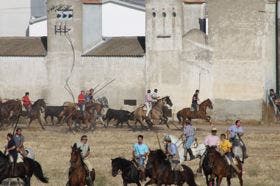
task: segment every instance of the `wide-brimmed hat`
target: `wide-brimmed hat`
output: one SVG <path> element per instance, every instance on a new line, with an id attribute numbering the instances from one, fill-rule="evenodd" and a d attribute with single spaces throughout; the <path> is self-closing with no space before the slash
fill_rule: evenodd
<path id="1" fill-rule="evenodd" d="M 211 130 L 212 131 L 217 131 L 217 128 L 216 127 L 212 127 Z"/>

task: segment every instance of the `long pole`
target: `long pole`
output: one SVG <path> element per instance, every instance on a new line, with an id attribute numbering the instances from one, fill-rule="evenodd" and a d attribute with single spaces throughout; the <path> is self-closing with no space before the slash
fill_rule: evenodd
<path id="1" fill-rule="evenodd" d="M 156 135 L 158 143 L 160 149 L 162 149 L 161 146 L 160 139 L 159 141 L 158 133 L 156 131 Z"/>
<path id="2" fill-rule="evenodd" d="M 107 83 L 93 94 L 96 94 L 102 90 L 103 89 L 114 81 L 116 80 L 114 79 L 111 80 L 111 81 Z"/>

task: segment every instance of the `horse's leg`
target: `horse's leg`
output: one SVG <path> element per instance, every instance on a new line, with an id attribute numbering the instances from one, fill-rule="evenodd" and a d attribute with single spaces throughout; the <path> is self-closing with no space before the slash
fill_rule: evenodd
<path id="1" fill-rule="evenodd" d="M 55 125 L 54 122 L 54 116 L 51 116 L 51 120 L 53 127 Z"/>
<path id="2" fill-rule="evenodd" d="M 224 177 L 220 176 L 219 175 L 218 180 L 217 186 L 220 186 L 223 178 Z"/>
<path id="3" fill-rule="evenodd" d="M 137 184 L 137 186 L 141 186 L 140 182 L 139 181 L 135 184 Z"/>
<path id="4" fill-rule="evenodd" d="M 243 183 L 242 172 L 238 174 L 238 175 L 240 186 L 243 186 Z M 241 171 L 242 171 L 242 170 L 241 169 Z"/>
<path id="5" fill-rule="evenodd" d="M 150 185 L 155 183 L 157 182 L 153 179 L 150 179 L 145 185 L 145 186 Z"/>
<path id="6" fill-rule="evenodd" d="M 44 131 L 44 129 L 45 129 L 41 121 L 41 118 L 39 114 L 38 119 L 39 123 Z"/>
<path id="7" fill-rule="evenodd" d="M 25 176 L 23 180 L 24 182 L 24 186 L 30 186 L 30 178 L 31 177 Z"/>
<path id="8" fill-rule="evenodd" d="M 231 184 L 231 177 L 229 176 L 227 176 L 227 185 L 230 186 Z"/>
<path id="9" fill-rule="evenodd" d="M 35 118 L 30 117 L 30 119 L 28 125 L 28 129 L 30 126 L 30 125 L 34 119 Z"/>

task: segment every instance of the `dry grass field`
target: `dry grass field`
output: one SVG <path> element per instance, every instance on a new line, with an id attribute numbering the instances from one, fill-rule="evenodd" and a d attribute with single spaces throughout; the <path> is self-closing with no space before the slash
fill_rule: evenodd
<path id="1" fill-rule="evenodd" d="M 244 186 L 280 186 L 280 138 L 278 125 L 246 125 L 244 126 L 246 133 L 244 140 L 247 144 L 249 157 L 245 163 Z M 67 174 L 69 166 L 70 152 L 70 148 L 73 143 L 77 142 L 83 133 L 72 134 L 68 132 L 66 126 L 47 126 L 44 132 L 37 124 L 33 123 L 29 129 L 26 129 L 24 124 L 20 125 L 23 129 L 23 133 L 26 139 L 25 146 L 33 148 L 36 154 L 36 160 L 40 162 L 46 175 L 49 177 L 50 183 L 47 185 L 54 186 L 61 186 L 66 184 L 67 180 Z M 143 134 L 145 142 L 149 145 L 151 149 L 156 149 L 158 146 L 156 135 L 154 131 L 142 131 L 140 130 L 135 132 L 125 126 L 124 128 L 116 128 L 112 126 L 106 130 L 102 126 L 98 126 L 97 130 L 93 132 L 87 133 L 92 151 L 91 160 L 97 175 L 96 186 L 117 186 L 122 184 L 120 176 L 114 177 L 111 176 L 111 158 L 121 156 L 127 158 L 131 158 L 131 151 L 132 145 L 136 140 L 138 134 Z M 197 137 L 201 143 L 203 138 L 207 135 L 210 127 L 207 123 L 194 123 L 197 128 Z M 179 136 L 181 132 L 171 125 L 172 129 L 168 129 L 164 126 L 156 126 L 159 137 L 163 137 L 164 133 L 168 133 Z M 6 142 L 6 134 L 13 129 L 0 131 L 0 147 L 2 148 Z M 185 162 L 195 171 L 198 164 L 198 159 L 191 162 Z M 220 133 L 225 131 L 228 125 L 222 124 L 217 124 L 218 132 Z M 32 179 L 32 185 L 37 186 L 43 185 L 34 176 Z M 205 179 L 197 176 L 196 181 L 199 185 L 205 185 Z M 238 185 L 238 179 L 233 179 L 233 185 Z M 223 185 L 226 185 L 226 181 L 224 178 Z"/>

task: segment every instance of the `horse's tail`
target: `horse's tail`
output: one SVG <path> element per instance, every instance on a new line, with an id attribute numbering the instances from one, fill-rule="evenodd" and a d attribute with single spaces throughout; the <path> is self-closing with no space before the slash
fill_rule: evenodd
<path id="1" fill-rule="evenodd" d="M 44 175 L 41 165 L 36 161 L 29 158 L 26 158 L 30 164 L 31 164 L 34 175 L 42 182 L 44 183 L 48 183 L 48 178 L 44 176 Z"/>
<path id="2" fill-rule="evenodd" d="M 178 111 L 177 114 L 177 118 L 180 124 L 182 122 L 182 118 L 181 111 Z"/>
<path id="3" fill-rule="evenodd" d="M 192 169 L 185 165 L 182 165 L 183 169 L 184 169 L 185 175 L 184 175 L 186 179 L 187 184 L 190 186 L 197 186 L 196 182 L 195 181 L 195 175 L 192 170 Z"/>

